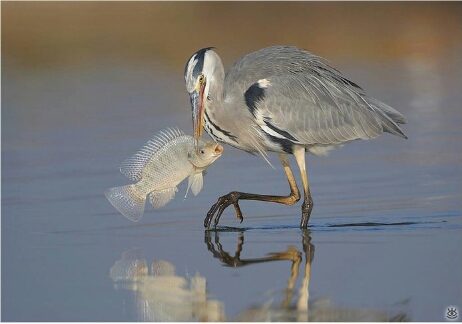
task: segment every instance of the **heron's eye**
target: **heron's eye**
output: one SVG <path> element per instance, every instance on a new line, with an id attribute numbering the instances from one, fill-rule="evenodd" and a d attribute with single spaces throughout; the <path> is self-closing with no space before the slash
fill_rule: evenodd
<path id="1" fill-rule="evenodd" d="M 199 80 L 199 84 L 202 84 L 204 81 L 204 76 L 201 74 L 199 77 L 198 82 Z"/>

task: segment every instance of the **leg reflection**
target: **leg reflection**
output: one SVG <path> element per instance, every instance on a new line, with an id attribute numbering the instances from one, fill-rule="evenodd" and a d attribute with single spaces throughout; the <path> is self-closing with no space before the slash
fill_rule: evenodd
<path id="1" fill-rule="evenodd" d="M 242 320 L 257 321 L 260 317 L 267 318 L 269 310 L 271 310 L 271 318 L 275 320 L 298 321 L 308 321 L 308 303 L 309 293 L 308 289 L 311 272 L 311 266 L 314 256 L 314 246 L 311 242 L 310 232 L 307 228 L 302 231 L 302 252 L 298 250 L 295 246 L 289 245 L 284 251 L 278 252 L 269 252 L 266 257 L 256 258 L 249 258 L 245 259 L 241 258 L 241 254 L 244 244 L 244 235 L 242 231 L 238 235 L 238 239 L 234 254 L 226 252 L 220 242 L 219 232 L 214 232 L 212 240 L 212 232 L 206 230 L 204 239 L 208 249 L 214 257 L 220 260 L 225 266 L 238 267 L 259 263 L 287 260 L 292 262 L 291 267 L 290 274 L 284 294 L 284 298 L 279 307 L 270 307 L 270 309 L 258 309 L 253 308 L 243 312 L 234 320 Z M 295 283 L 299 276 L 300 266 L 303 260 L 303 254 L 305 259 L 305 269 L 302 284 L 298 292 L 297 301 L 293 303 Z"/>

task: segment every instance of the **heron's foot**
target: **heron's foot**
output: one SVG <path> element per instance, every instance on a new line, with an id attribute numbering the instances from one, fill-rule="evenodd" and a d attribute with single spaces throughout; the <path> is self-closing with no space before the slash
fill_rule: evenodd
<path id="1" fill-rule="evenodd" d="M 301 220 L 300 227 L 301 228 L 303 229 L 308 227 L 308 223 L 313 207 L 313 202 L 311 198 L 311 196 L 309 199 L 305 199 L 302 205 L 302 216 Z"/>
<path id="2" fill-rule="evenodd" d="M 293 245 L 290 245 L 285 251 L 281 252 L 272 252 L 267 254 L 274 258 L 274 260 L 291 260 L 295 262 L 295 261 L 300 260 L 301 262 L 302 254 L 302 253 L 297 250 L 296 249 Z"/>
<path id="3" fill-rule="evenodd" d="M 204 227 L 209 229 L 213 217 L 216 212 L 214 223 L 215 228 L 218 224 L 219 220 L 224 210 L 231 205 L 235 205 L 234 206 L 236 212 L 236 216 L 240 221 L 241 224 L 243 220 L 242 212 L 238 203 L 240 196 L 239 192 L 232 192 L 228 194 L 219 198 L 217 202 L 211 207 L 204 221 Z"/>

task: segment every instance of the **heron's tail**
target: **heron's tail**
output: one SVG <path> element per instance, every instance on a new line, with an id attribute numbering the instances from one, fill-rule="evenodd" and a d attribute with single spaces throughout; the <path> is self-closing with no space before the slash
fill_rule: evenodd
<path id="1" fill-rule="evenodd" d="M 378 113 L 381 118 L 382 125 L 384 131 L 401 137 L 408 138 L 401 129 L 398 124 L 406 124 L 407 122 L 406 118 L 403 115 L 393 108 L 382 102 L 374 98 L 369 98 L 369 96 L 366 100 L 372 109 L 377 113 Z"/>
<path id="2" fill-rule="evenodd" d="M 135 222 L 139 221 L 142 217 L 144 213 L 146 199 L 146 195 L 141 197 L 136 193 L 136 189 L 135 185 L 127 185 L 123 186 L 111 188 L 105 191 L 105 195 L 111 204 L 123 215 L 129 219 Z"/>

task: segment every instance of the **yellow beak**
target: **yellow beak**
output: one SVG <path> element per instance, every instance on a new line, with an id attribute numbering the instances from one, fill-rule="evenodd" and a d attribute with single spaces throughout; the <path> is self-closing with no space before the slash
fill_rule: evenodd
<path id="1" fill-rule="evenodd" d="M 192 110 L 192 114 L 193 128 L 194 138 L 197 146 L 198 139 L 202 136 L 203 122 L 204 109 L 203 104 L 203 98 L 205 85 L 205 81 L 197 89 L 190 93 L 190 98 Z"/>

